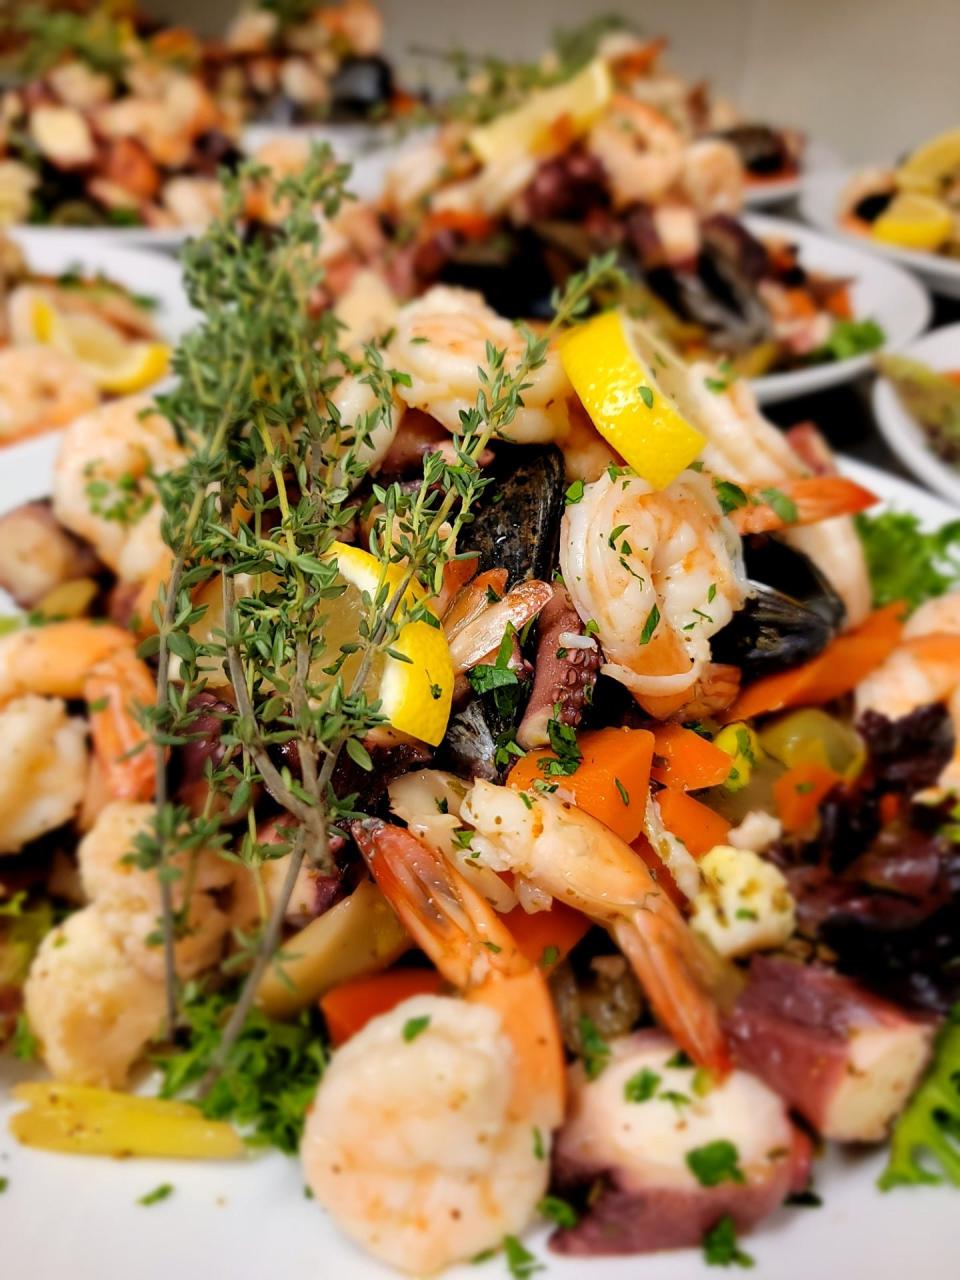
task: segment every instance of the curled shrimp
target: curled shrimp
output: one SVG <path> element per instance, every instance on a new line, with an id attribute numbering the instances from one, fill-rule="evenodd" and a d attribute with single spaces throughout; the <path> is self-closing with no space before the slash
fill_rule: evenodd
<path id="1" fill-rule="evenodd" d="M 92 668 L 84 683 L 84 695 L 87 701 L 94 752 L 103 773 L 107 793 L 111 799 L 145 801 L 153 799 L 156 782 L 154 753 L 149 750 L 150 738 L 138 714 L 156 701 L 156 688 L 153 676 L 146 664 L 129 647 L 121 647 L 103 659 Z"/>
<path id="2" fill-rule="evenodd" d="M 662 715 L 666 698 L 671 711 L 693 692 L 710 664 L 710 640 L 743 604 L 747 587 L 738 536 L 721 511 L 708 476 L 687 471 L 667 489 L 655 492 L 641 477 L 604 475 L 585 488 L 582 501 L 567 506 L 561 526 L 560 559 L 564 582 L 583 621 L 594 620 L 607 661 L 601 670 L 624 684 L 651 714 Z"/>
<path id="3" fill-rule="evenodd" d="M 684 149 L 682 161 L 681 188 L 699 214 L 736 213 L 742 205 L 744 192 L 744 169 L 736 149 L 730 144 L 718 139 L 705 138 L 694 142 Z"/>
<path id="4" fill-rule="evenodd" d="M 64 435 L 54 469 L 53 510 L 60 523 L 92 545 L 100 559 L 124 582 L 142 582 L 169 553 L 160 533 L 162 510 L 155 493 L 154 476 L 180 466 L 186 457 L 168 421 L 151 409 L 149 396 L 131 396 L 108 404 L 75 420 Z"/>
<path id="5" fill-rule="evenodd" d="M 934 703 L 946 703 L 953 726 L 956 744 L 953 756 L 941 772 L 939 786 L 960 791 L 960 591 L 929 601 L 919 608 L 905 625 L 901 643 L 888 658 L 859 685 L 855 693 L 855 709 L 858 716 L 867 711 L 875 711 L 894 721 L 924 706 Z"/>
<path id="6" fill-rule="evenodd" d="M 758 489 L 766 486 L 779 487 L 809 474 L 809 469 L 788 440 L 761 412 L 752 389 L 744 380 L 719 379 L 726 389 L 715 391 L 718 374 L 715 366 L 707 362 L 686 363 L 639 325 L 633 330 L 658 370 L 658 379 L 708 441 L 700 456 L 706 470 L 724 479 Z M 783 539 L 813 560 L 845 603 L 847 627 L 862 622 L 871 609 L 872 592 L 862 544 L 850 516 L 840 515 L 827 519 L 822 512 L 816 524 L 784 530 Z"/>
<path id="7" fill-rule="evenodd" d="M 731 1065 L 712 988 L 718 975 L 717 960 L 691 930 L 641 858 L 604 825 L 570 803 L 550 794 L 520 792 L 478 780 L 468 793 L 461 810 L 462 817 L 483 839 L 473 841 L 481 863 L 492 853 L 500 865 L 610 929 L 648 995 L 657 1017 L 692 1058 L 722 1076 Z"/>
<path id="8" fill-rule="evenodd" d="M 47 624 L 41 627 L 25 627 L 0 638 L 0 707 L 14 698 L 30 694 L 73 700 L 83 698 L 88 674 L 100 663 L 122 650 L 133 651 L 136 641 L 130 633 L 110 624 L 96 624 L 88 619 L 76 619 Z"/>
<path id="9" fill-rule="evenodd" d="M 606 114 L 594 125 L 587 138 L 587 149 L 603 164 L 608 176 L 614 205 L 619 209 L 640 201 L 658 202 L 679 180 L 683 170 L 683 146 L 681 136 L 669 119 L 659 111 L 624 94 L 614 95 Z"/>
<path id="10" fill-rule="evenodd" d="M 49 346 L 25 346 L 0 350 L 0 445 L 62 427 L 96 407 L 100 400 L 99 392 L 93 380 L 74 358 Z"/>
<path id="11" fill-rule="evenodd" d="M 315 1196 L 349 1235 L 384 1261 L 415 1274 L 430 1273 L 496 1245 L 528 1224 L 548 1181 L 550 1135 L 562 1120 L 564 1091 L 563 1059 L 555 1015 L 543 977 L 523 956 L 495 912 L 446 860 L 401 828 L 374 819 L 354 825 L 354 835 L 377 882 L 415 940 L 464 998 L 417 996 L 375 1020 L 336 1053 L 324 1076 L 308 1118 L 301 1150 L 307 1181 Z"/>
<path id="12" fill-rule="evenodd" d="M 0 733 L 4 746 L 4 768 L 0 774 L 0 855 L 19 852 L 26 844 L 69 821 L 75 816 L 83 801 L 88 782 L 88 757 L 84 721 L 69 716 L 64 700 L 28 694 L 12 700 L 0 710 Z"/>
<path id="13" fill-rule="evenodd" d="M 419 299 L 400 310 L 388 357 L 393 367 L 409 376 L 410 385 L 398 384 L 397 393 L 408 406 L 428 413 L 454 434 L 462 433 L 461 413 L 475 407 L 478 389 L 478 369 L 489 366 L 488 347 L 506 351 L 504 367 L 508 372 L 515 369 L 525 355 L 525 340 L 515 327 L 487 306 L 479 294 L 458 288 L 435 286 Z M 545 362 L 524 379 L 523 403 L 510 424 L 501 432 L 502 437 L 518 443 L 544 442 L 564 438 L 569 425 L 568 397 L 573 393 L 555 348 L 547 350 Z"/>

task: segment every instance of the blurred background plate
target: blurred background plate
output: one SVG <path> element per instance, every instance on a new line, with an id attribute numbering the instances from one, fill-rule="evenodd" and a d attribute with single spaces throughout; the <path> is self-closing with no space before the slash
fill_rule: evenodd
<path id="1" fill-rule="evenodd" d="M 802 181 L 799 198 L 799 208 L 804 219 L 814 226 L 874 254 L 897 263 L 919 275 L 934 292 L 960 299 L 960 260 L 898 248 L 869 237 L 845 230 L 837 219 L 837 210 L 841 191 L 857 171 L 847 170 L 837 172 L 813 174 Z"/>
<path id="2" fill-rule="evenodd" d="M 763 208 L 784 203 L 791 200 L 797 196 L 806 177 L 817 173 L 841 170 L 845 164 L 838 151 L 824 143 L 811 139 L 805 147 L 801 171 L 794 176 L 766 181 L 748 181 L 745 197 L 746 208 Z"/>
<path id="3" fill-rule="evenodd" d="M 960 507 L 960 468 L 943 461 L 931 450 L 925 432 L 903 403 L 889 380 L 881 375 L 873 388 L 873 409 L 878 426 L 888 445 L 909 470 L 945 499 Z M 960 322 L 927 333 L 905 347 L 901 354 L 921 362 L 938 371 L 960 370 Z"/>
<path id="4" fill-rule="evenodd" d="M 748 215 L 744 221 L 751 233 L 761 239 L 781 237 L 798 246 L 801 264 L 807 269 L 854 280 L 851 290 L 854 318 L 858 320 L 874 319 L 886 334 L 884 349 L 898 349 L 918 336 L 929 323 L 932 309 L 928 293 L 908 272 L 865 251 L 811 230 L 800 224 L 762 215 Z M 770 374 L 752 381 L 752 385 L 762 404 L 805 395 L 853 380 L 869 370 L 872 360 L 871 353 L 843 360 L 829 362 L 794 371 Z"/>

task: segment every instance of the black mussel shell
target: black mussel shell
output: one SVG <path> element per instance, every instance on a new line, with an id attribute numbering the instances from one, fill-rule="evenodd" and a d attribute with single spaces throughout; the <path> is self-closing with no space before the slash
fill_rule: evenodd
<path id="1" fill-rule="evenodd" d="M 504 567 L 508 572 L 508 586 L 532 577 L 548 581 L 552 578 L 564 504 L 564 463 L 562 453 L 555 446 L 515 446 L 500 443 L 491 471 L 492 481 L 483 492 L 475 510 L 475 519 L 464 528 L 459 544 L 462 551 L 475 551 L 478 556 L 478 571 Z"/>
<path id="2" fill-rule="evenodd" d="M 745 168 L 751 173 L 759 175 L 771 175 L 779 172 L 789 165 L 791 157 L 781 134 L 768 126 L 760 124 L 742 124 L 718 132 L 713 135 L 728 142 L 735 147 Z"/>
<path id="3" fill-rule="evenodd" d="M 334 119 L 366 118 L 377 108 L 389 102 L 393 95 L 394 87 L 393 73 L 389 65 L 383 58 L 377 56 L 347 57 L 340 65 L 331 82 L 331 114 Z"/>
<path id="4" fill-rule="evenodd" d="M 835 635 L 845 616 L 843 602 L 809 558 L 802 553 L 773 538 L 746 539 L 744 546 L 746 570 L 755 592 L 732 619 L 710 642 L 713 661 L 739 666 L 745 683 L 794 667 L 819 655 Z"/>
<path id="5" fill-rule="evenodd" d="M 459 776 L 499 783 L 503 780 L 505 769 L 497 763 L 498 738 L 508 726 L 498 714 L 491 700 L 477 697 L 470 701 L 464 709 L 453 716 L 449 724 L 446 735 L 437 753 L 436 767 L 449 769 Z"/>
<path id="6" fill-rule="evenodd" d="M 549 249 L 532 231 L 525 229 L 518 233 L 504 233 L 484 242 L 456 243 L 453 236 L 437 273 L 429 273 L 439 282 L 480 292 L 490 306 L 500 314 L 511 317 L 549 319 L 552 315 L 551 297 L 556 286 L 576 268 L 568 263 L 564 271 L 549 262 Z"/>
<path id="7" fill-rule="evenodd" d="M 748 578 L 753 582 L 779 591 L 820 616 L 834 630 L 839 630 L 845 620 L 846 610 L 842 600 L 822 572 L 806 554 L 775 537 L 760 535 L 746 538 L 743 545 L 745 566 Z"/>

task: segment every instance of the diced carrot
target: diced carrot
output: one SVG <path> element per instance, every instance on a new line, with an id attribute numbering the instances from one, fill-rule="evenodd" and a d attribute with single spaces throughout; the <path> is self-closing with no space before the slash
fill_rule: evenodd
<path id="1" fill-rule="evenodd" d="M 902 807 L 901 797 L 894 793 L 886 793 L 880 797 L 878 808 L 882 823 L 889 824 L 893 822 L 899 817 Z"/>
<path id="2" fill-rule="evenodd" d="M 356 1034 L 376 1016 L 387 1012 L 414 995 L 439 993 L 444 985 L 442 977 L 435 969 L 396 969 L 375 974 L 357 977 L 331 989 L 320 1000 L 320 1007 L 325 1019 L 332 1043 L 337 1047 Z"/>
<path id="3" fill-rule="evenodd" d="M 905 607 L 902 602 L 893 602 L 870 615 L 860 627 L 837 638 L 815 659 L 790 670 L 758 681 L 746 688 L 724 717 L 728 721 L 745 720 L 791 707 L 826 703 L 848 693 L 889 656 L 900 640 Z"/>
<path id="4" fill-rule="evenodd" d="M 946 370 L 943 375 L 951 381 L 960 385 L 960 370 Z"/>
<path id="5" fill-rule="evenodd" d="M 509 786 L 519 790 L 530 790 L 536 780 L 557 782 L 578 807 L 606 825 L 627 843 L 632 843 L 642 831 L 655 738 L 646 730 L 623 728 L 608 728 L 581 733 L 577 739 L 582 758 L 575 771 L 570 774 L 551 778 L 540 766 L 540 762 L 557 758 L 550 749 L 530 751 L 515 764 L 507 780 Z"/>
<path id="6" fill-rule="evenodd" d="M 502 917 L 503 923 L 513 937 L 519 950 L 531 964 L 547 974 L 560 963 L 589 930 L 592 924 L 586 916 L 563 903 L 555 900 L 550 910 L 529 913 L 520 905 Z"/>
<path id="7" fill-rule="evenodd" d="M 701 857 L 716 846 L 725 843 L 730 830 L 730 823 L 722 816 L 684 792 L 667 788 L 657 794 L 657 800 L 661 818 L 666 829 L 683 842 L 693 857 Z"/>
<path id="8" fill-rule="evenodd" d="M 632 846 L 635 852 L 639 855 L 651 872 L 658 885 L 671 900 L 678 909 L 685 910 L 687 903 L 672 874 L 656 853 L 645 837 L 641 836 Z"/>
<path id="9" fill-rule="evenodd" d="M 796 318 L 805 318 L 814 317 L 817 313 L 817 306 L 809 292 L 803 288 L 796 287 L 785 290 L 785 299 L 790 309 L 792 316 Z"/>
<path id="10" fill-rule="evenodd" d="M 433 211 L 425 222 L 422 238 L 426 239 L 438 231 L 449 230 L 460 233 L 468 240 L 486 240 L 495 229 L 495 223 L 486 214 L 450 209 Z"/>
<path id="11" fill-rule="evenodd" d="M 729 775 L 732 765 L 731 757 L 711 742 L 693 731 L 674 724 L 664 724 L 655 731 L 654 753 L 659 762 L 652 768 L 651 776 L 669 788 L 685 791 L 701 789 L 723 783 Z"/>
<path id="12" fill-rule="evenodd" d="M 773 794 L 779 817 L 785 830 L 792 834 L 808 831 L 815 820 L 820 803 L 834 786 L 841 780 L 838 774 L 824 765 L 811 761 L 798 764 L 787 770 L 773 785 Z"/>
<path id="13" fill-rule="evenodd" d="M 848 320 L 854 318 L 849 286 L 845 284 L 841 284 L 828 295 L 824 301 L 825 310 L 831 315 L 839 319 Z"/>

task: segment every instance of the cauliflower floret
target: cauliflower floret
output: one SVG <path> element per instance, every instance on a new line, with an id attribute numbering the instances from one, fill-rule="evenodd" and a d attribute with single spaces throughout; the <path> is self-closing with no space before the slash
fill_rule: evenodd
<path id="1" fill-rule="evenodd" d="M 79 808 L 85 790 L 88 768 L 85 725 L 82 720 L 68 717 L 65 702 L 60 699 L 29 695 L 12 700 L 0 713 L 0 736 L 5 746 L 5 765 L 0 774 L 0 854 L 17 852 L 27 843 L 69 821 Z"/>
<path id="2" fill-rule="evenodd" d="M 164 961 L 161 947 L 148 941 L 156 932 L 161 910 L 161 885 L 154 869 L 141 869 L 126 859 L 134 850 L 137 835 L 149 829 L 155 806 L 118 800 L 106 806 L 78 847 L 78 860 L 84 890 L 96 906 L 105 927 L 130 962 L 151 979 L 161 980 Z M 177 971 L 182 978 L 190 978 L 218 961 L 231 920 L 211 894 L 234 883 L 235 869 L 214 851 L 198 850 L 190 870 L 182 856 L 172 860 L 172 867 L 181 873 L 172 885 L 175 909 L 182 908 L 184 885 L 189 880 L 193 886 L 186 930 L 176 945 Z"/>
<path id="3" fill-rule="evenodd" d="M 128 1072 L 161 1026 L 166 1000 L 162 983 L 150 979 L 131 965 L 105 926 L 97 909 L 88 905 L 46 936 L 33 962 L 25 987 L 25 1007 L 31 1028 L 38 1037 L 47 1066 L 55 1077 L 75 1083 L 111 1088 L 124 1085 Z"/>
<path id="4" fill-rule="evenodd" d="M 721 955 L 733 957 L 779 946 L 791 936 L 795 927 L 795 904 L 783 875 L 774 865 L 750 850 L 721 845 L 714 848 L 699 862 L 704 884 L 694 899 L 691 920 L 692 926 L 710 941 Z"/>
<path id="5" fill-rule="evenodd" d="M 776 817 L 761 810 L 751 810 L 736 827 L 732 828 L 728 835 L 728 843 L 735 848 L 760 853 L 776 841 L 782 833 L 782 824 Z"/>

